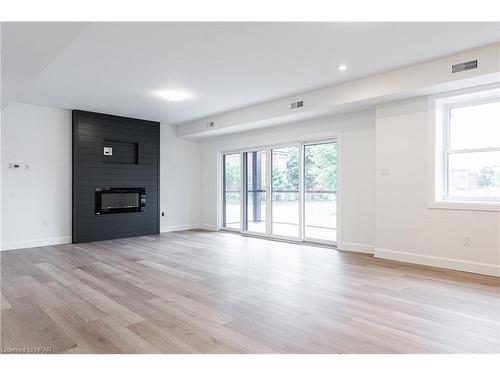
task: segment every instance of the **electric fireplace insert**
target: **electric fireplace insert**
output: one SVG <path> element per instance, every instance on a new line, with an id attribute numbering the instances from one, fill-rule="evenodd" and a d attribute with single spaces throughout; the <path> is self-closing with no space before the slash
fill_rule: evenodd
<path id="1" fill-rule="evenodd" d="M 97 187 L 95 191 L 95 215 L 120 213 L 141 212 L 145 212 L 146 200 L 145 188 L 107 188 Z"/>

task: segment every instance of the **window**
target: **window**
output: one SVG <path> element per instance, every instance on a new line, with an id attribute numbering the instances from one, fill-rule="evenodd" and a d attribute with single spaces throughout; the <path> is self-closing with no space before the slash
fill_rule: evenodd
<path id="1" fill-rule="evenodd" d="M 338 163 L 340 134 L 336 133 L 329 138 L 317 139 L 277 145 L 258 146 L 258 148 L 240 150 L 227 153 L 221 151 L 222 161 L 222 179 L 221 190 L 222 202 L 219 212 L 219 228 L 235 230 L 247 235 L 254 235 L 296 241 L 305 241 L 333 245 L 342 239 L 337 219 L 337 193 L 339 183 L 341 163 Z"/>
<path id="2" fill-rule="evenodd" d="M 250 232 L 261 233 L 266 233 L 266 203 L 267 199 L 266 192 L 266 151 L 260 150 L 243 153 L 244 160 L 243 169 L 245 185 L 244 191 L 243 230 Z"/>
<path id="3" fill-rule="evenodd" d="M 436 102 L 437 124 L 436 129 L 436 192 L 435 197 L 437 201 L 456 202 L 500 203 L 500 97 L 497 89 L 486 91 L 439 99 Z"/>
<path id="4" fill-rule="evenodd" d="M 299 186 L 300 172 L 299 161 L 300 159 L 298 146 L 272 148 L 272 233 L 279 236 L 295 238 L 299 237 L 299 214 L 300 205 Z"/>
<path id="5" fill-rule="evenodd" d="M 241 194 L 240 171 L 241 157 L 239 153 L 237 154 L 229 154 L 223 155 L 223 228 L 240 230 L 240 206 Z"/>
<path id="6" fill-rule="evenodd" d="M 337 175 L 336 171 L 337 167 L 337 148 L 335 142 L 305 144 L 304 148 L 304 192 L 305 196 L 304 203 L 305 237 L 315 240 L 326 241 L 336 241 L 336 205 Z"/>

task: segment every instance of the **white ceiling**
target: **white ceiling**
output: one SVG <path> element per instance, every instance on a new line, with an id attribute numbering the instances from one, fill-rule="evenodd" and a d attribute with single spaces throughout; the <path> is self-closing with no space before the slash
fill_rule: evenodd
<path id="1" fill-rule="evenodd" d="M 4 101 L 15 101 L 61 108 L 89 110 L 167 122 L 176 124 L 289 95 L 365 76 L 495 42 L 500 40 L 500 23 L 111 23 L 61 24 L 3 23 L 2 28 L 2 92 Z M 182 102 L 167 102 L 155 93 L 167 89 L 181 89 L 192 93 L 194 97 Z M 335 68 L 340 63 L 346 63 L 350 67 L 344 73 Z"/>

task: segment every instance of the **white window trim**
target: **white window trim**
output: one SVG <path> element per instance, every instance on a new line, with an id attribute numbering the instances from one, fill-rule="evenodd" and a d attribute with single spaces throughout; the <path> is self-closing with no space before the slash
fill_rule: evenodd
<path id="1" fill-rule="evenodd" d="M 449 128 L 449 110 L 460 106 L 473 104 L 475 102 L 486 102 L 500 96 L 500 84 L 496 83 L 494 84 L 430 96 L 429 101 L 429 184 L 428 190 L 429 192 L 429 208 L 442 209 L 472 210 L 485 211 L 500 211 L 500 202 L 480 199 L 470 200 L 447 196 L 447 167 L 448 139 L 447 132 Z M 485 152 L 486 148 L 481 150 Z M 467 150 L 468 153 L 473 150 Z"/>

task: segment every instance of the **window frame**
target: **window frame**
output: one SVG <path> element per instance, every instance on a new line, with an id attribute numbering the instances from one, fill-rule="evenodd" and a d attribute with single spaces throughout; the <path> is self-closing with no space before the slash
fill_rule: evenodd
<path id="1" fill-rule="evenodd" d="M 430 169 L 432 174 L 430 190 L 431 198 L 429 204 L 430 208 L 475 210 L 492 211 L 500 211 L 500 198 L 482 197 L 463 197 L 450 195 L 449 188 L 449 156 L 455 154 L 500 151 L 500 147 L 467 148 L 456 150 L 450 150 L 450 136 L 451 114 L 452 109 L 496 102 L 500 102 L 500 85 L 490 85 L 486 87 L 475 88 L 445 95 L 430 96 L 430 113 L 433 117 L 431 133 L 431 141 L 433 157 L 433 164 Z"/>

